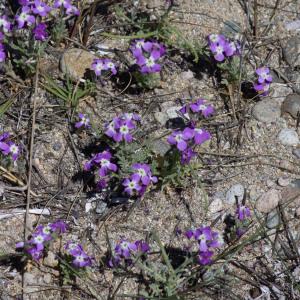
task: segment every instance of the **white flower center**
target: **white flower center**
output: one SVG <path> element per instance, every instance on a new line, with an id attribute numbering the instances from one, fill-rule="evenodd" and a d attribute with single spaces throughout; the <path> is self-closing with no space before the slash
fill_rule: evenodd
<path id="1" fill-rule="evenodd" d="M 10 145 L 10 152 L 14 154 L 17 154 L 18 152 L 18 147 L 16 145 L 12 145 L 11 147 Z"/>
<path id="2" fill-rule="evenodd" d="M 101 165 L 104 166 L 109 166 L 110 163 L 109 160 L 105 159 L 101 159 Z"/>
<path id="3" fill-rule="evenodd" d="M 146 174 L 145 170 L 140 168 L 139 170 L 138 168 L 138 172 L 142 177 L 146 176 Z"/>
<path id="4" fill-rule="evenodd" d="M 125 125 L 124 125 L 120 127 L 120 132 L 122 132 L 124 134 L 128 133 L 128 131 L 129 131 L 127 126 Z"/>
<path id="5" fill-rule="evenodd" d="M 182 134 L 178 134 L 175 136 L 175 140 L 178 142 L 182 140 Z"/>
<path id="6" fill-rule="evenodd" d="M 147 67 L 151 67 L 155 65 L 155 62 L 153 58 L 152 57 L 148 57 L 150 58 L 146 59 L 146 65 Z"/>

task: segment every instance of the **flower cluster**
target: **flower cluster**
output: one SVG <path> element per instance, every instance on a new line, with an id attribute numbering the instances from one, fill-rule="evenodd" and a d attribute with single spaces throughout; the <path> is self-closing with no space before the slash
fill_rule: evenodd
<path id="1" fill-rule="evenodd" d="M 269 88 L 272 81 L 272 75 L 271 77 L 269 68 L 265 67 L 261 67 L 261 68 L 256 69 L 256 73 L 258 77 L 257 80 L 258 81 L 254 84 L 254 88 L 261 96 L 265 96 L 268 95 Z"/>
<path id="2" fill-rule="evenodd" d="M 0 136 L 0 151 L 1 151 L 3 155 L 7 156 L 10 155 L 13 160 L 14 161 L 16 161 L 18 159 L 20 152 L 20 148 L 15 143 L 10 140 L 10 134 L 6 132 L 1 135 Z"/>
<path id="3" fill-rule="evenodd" d="M 166 50 L 165 51 L 165 46 L 155 41 L 146 41 L 143 39 L 138 39 L 140 40 L 136 40 L 131 46 L 130 49 L 135 59 L 137 65 L 139 66 L 141 73 L 145 74 L 156 73 L 161 71 L 161 66 L 158 62 L 161 57 L 165 54 Z"/>
<path id="4" fill-rule="evenodd" d="M 214 114 L 214 108 L 211 104 L 207 104 L 206 100 L 201 98 L 199 98 L 194 102 L 190 104 L 184 105 L 180 110 L 181 113 L 185 114 L 189 112 L 202 114 L 201 115 L 206 118 Z"/>
<path id="5" fill-rule="evenodd" d="M 50 12 L 56 9 L 64 8 L 67 15 L 79 15 L 79 11 L 77 7 L 72 4 L 71 0 L 55 0 L 52 8 L 44 2 L 39 0 L 18 0 L 21 7 L 20 11 L 15 15 L 14 20 L 10 20 L 7 15 L 0 15 L 0 62 L 4 61 L 6 57 L 5 49 L 3 44 L 4 36 L 9 33 L 14 29 L 22 29 L 22 28 L 34 26 L 33 30 L 32 30 L 34 38 L 37 40 L 44 41 L 48 38 L 48 34 L 46 30 L 47 26 L 42 20 L 38 21 L 42 18 L 45 18 L 49 16 Z"/>
<path id="6" fill-rule="evenodd" d="M 86 114 L 79 113 L 78 115 L 79 119 L 79 121 L 75 123 L 75 127 L 77 128 L 81 128 L 83 126 L 86 128 L 90 127 L 90 120 Z"/>
<path id="7" fill-rule="evenodd" d="M 210 133 L 204 129 L 191 127 L 186 127 L 183 131 L 177 130 L 173 131 L 171 135 L 167 137 L 167 141 L 172 145 L 176 145 L 177 149 L 181 152 L 181 163 L 184 164 L 188 164 L 190 161 L 196 154 L 193 150 L 193 146 L 195 145 L 199 145 L 210 139 L 211 137 Z"/>
<path id="8" fill-rule="evenodd" d="M 242 205 L 238 205 L 236 213 L 238 220 L 243 221 L 250 217 L 251 216 L 250 211 L 250 209 L 246 206 Z"/>
<path id="9" fill-rule="evenodd" d="M 208 45 L 216 61 L 220 62 L 224 61 L 226 57 L 231 57 L 240 53 L 240 46 L 237 42 L 231 41 L 224 36 L 219 34 L 212 34 L 208 36 Z"/>
<path id="10" fill-rule="evenodd" d="M 208 226 L 203 226 L 194 230 L 190 230 L 186 231 L 185 235 L 189 240 L 193 238 L 197 241 L 198 249 L 199 252 L 198 257 L 198 262 L 202 265 L 207 265 L 211 263 L 212 261 L 212 257 L 214 254 L 214 249 L 221 247 L 224 244 L 222 236 L 217 232 L 212 231 L 212 229 Z"/>
<path id="11" fill-rule="evenodd" d="M 94 59 L 94 60 L 91 66 L 91 69 L 95 72 L 96 76 L 100 76 L 103 70 L 104 71 L 109 71 L 109 69 L 112 73 L 112 74 L 116 75 L 117 73 L 116 65 L 109 59 L 105 58 L 100 58 L 102 59 Z"/>
<path id="12" fill-rule="evenodd" d="M 107 136 L 111 138 L 116 142 L 120 142 L 124 140 L 124 141 L 129 143 L 132 142 L 133 138 L 132 133 L 135 128 L 136 130 L 136 123 L 140 121 L 140 116 L 134 113 L 130 114 L 126 113 L 114 118 L 113 119 L 113 120 L 105 125 L 104 132 Z"/>
<path id="13" fill-rule="evenodd" d="M 113 255 L 109 261 L 109 266 L 111 267 L 115 267 L 121 264 L 122 260 L 129 265 L 132 264 L 132 256 L 142 255 L 147 253 L 150 251 L 150 247 L 147 243 L 142 240 L 138 240 L 132 243 L 127 240 L 123 238 L 122 238 L 118 244 L 114 247 Z"/>
<path id="14" fill-rule="evenodd" d="M 16 249 L 24 249 L 25 252 L 30 255 L 33 259 L 37 261 L 43 257 L 43 253 L 46 246 L 52 240 L 58 235 L 66 232 L 67 226 L 65 222 L 60 220 L 53 223 L 49 223 L 47 226 L 39 225 L 31 236 L 29 240 L 25 242 L 20 242 L 16 244 Z"/>
<path id="15" fill-rule="evenodd" d="M 136 163 L 132 165 L 132 168 L 134 172 L 131 176 L 123 181 L 123 185 L 125 188 L 125 192 L 131 196 L 135 193 L 136 193 L 140 196 L 142 196 L 146 191 L 148 186 L 152 183 L 157 183 L 158 180 L 156 176 L 152 176 L 151 168 L 148 164 L 140 163 Z"/>
<path id="16" fill-rule="evenodd" d="M 100 153 L 97 153 L 92 159 L 85 163 L 84 168 L 85 171 L 89 171 L 93 168 L 98 168 L 99 180 L 97 185 L 99 189 L 102 189 L 106 187 L 108 183 L 109 179 L 108 175 L 112 172 L 116 172 L 118 168 L 117 169 L 117 165 L 111 162 L 112 156 L 112 154 L 107 150 Z"/>
<path id="17" fill-rule="evenodd" d="M 65 249 L 70 256 L 71 254 L 73 261 L 72 259 L 72 264 L 76 267 L 82 267 L 91 266 L 92 264 L 92 257 L 91 257 L 86 253 L 81 245 L 77 243 L 71 242 L 73 241 L 68 241 L 66 245 L 65 244 Z"/>

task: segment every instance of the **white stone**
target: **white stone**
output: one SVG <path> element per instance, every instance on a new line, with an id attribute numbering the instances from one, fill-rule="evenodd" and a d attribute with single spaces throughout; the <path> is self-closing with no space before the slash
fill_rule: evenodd
<path id="1" fill-rule="evenodd" d="M 299 142 L 299 138 L 297 132 L 293 129 L 291 129 L 285 128 L 281 130 L 278 136 L 278 138 L 279 142 L 283 145 L 290 146 L 296 146 Z"/>
<path id="2" fill-rule="evenodd" d="M 240 184 L 234 184 L 226 193 L 226 197 L 225 197 L 227 205 L 228 204 L 234 204 L 236 203 L 236 199 L 240 204 L 243 199 L 245 191 L 244 186 Z"/>

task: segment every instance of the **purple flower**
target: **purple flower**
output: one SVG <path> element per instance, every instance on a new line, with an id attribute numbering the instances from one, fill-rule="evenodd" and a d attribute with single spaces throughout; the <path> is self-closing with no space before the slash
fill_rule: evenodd
<path id="1" fill-rule="evenodd" d="M 83 251 L 83 249 L 81 245 L 72 241 L 68 241 L 65 246 L 64 249 L 65 247 L 65 249 L 70 255 L 75 256 L 79 254 Z"/>
<path id="2" fill-rule="evenodd" d="M 143 39 L 139 39 L 141 40 L 136 40 L 134 44 L 130 47 L 132 53 L 135 58 L 137 66 L 138 65 L 139 65 L 141 72 L 145 74 L 155 73 L 160 72 L 161 68 L 161 66 L 157 61 L 164 55 L 166 51 L 164 46 L 163 45 L 159 43 L 154 41 L 150 42 L 151 41 L 146 41 Z"/>
<path id="3" fill-rule="evenodd" d="M 80 13 L 79 9 L 75 6 L 71 5 L 70 7 L 66 8 L 66 14 L 69 15 L 74 15 L 79 16 L 80 14 Z"/>
<path id="4" fill-rule="evenodd" d="M 135 191 L 139 192 L 141 189 L 142 188 L 140 184 L 139 185 L 140 178 L 141 177 L 136 174 L 132 174 L 130 178 L 125 179 L 122 184 L 125 188 L 125 190 L 124 191 L 131 196 L 134 192 Z"/>
<path id="5" fill-rule="evenodd" d="M 256 83 L 255 85 L 254 83 L 254 88 L 258 93 L 261 96 L 267 96 L 269 91 L 270 85 L 271 84 L 265 83 L 261 83 L 263 84 Z"/>
<path id="6" fill-rule="evenodd" d="M 29 27 L 30 26 L 35 23 L 35 17 L 30 14 L 31 9 L 27 6 L 23 6 L 20 15 L 17 15 L 16 18 L 18 24 L 18 28 L 20 29 L 24 27 L 26 23 Z"/>
<path id="7" fill-rule="evenodd" d="M 53 7 L 56 8 L 62 7 L 62 6 L 66 9 L 72 6 L 71 3 L 71 1 L 69 0 L 55 0 Z"/>
<path id="8" fill-rule="evenodd" d="M 208 37 L 208 41 L 213 44 L 218 44 L 223 43 L 227 40 L 226 39 L 223 35 L 215 34 L 210 34 Z"/>
<path id="9" fill-rule="evenodd" d="M 250 211 L 251 210 L 247 207 L 242 205 L 239 205 L 236 212 L 237 216 L 240 221 L 242 221 L 246 219 L 251 216 Z"/>
<path id="10" fill-rule="evenodd" d="M 226 41 L 225 48 L 225 55 L 228 57 L 230 57 L 236 54 L 237 52 L 237 48 L 235 43 L 233 42 L 228 41 L 227 43 Z"/>
<path id="11" fill-rule="evenodd" d="M 90 120 L 87 116 L 87 115 L 80 113 L 79 112 L 78 116 L 80 120 L 80 121 L 75 124 L 75 127 L 78 128 L 82 127 L 83 125 L 86 129 L 87 128 L 90 126 Z"/>
<path id="12" fill-rule="evenodd" d="M 29 0 L 18 0 L 18 3 L 22 6 L 28 6 L 29 4 Z"/>
<path id="13" fill-rule="evenodd" d="M 196 113 L 200 112 L 204 117 L 207 117 L 213 114 L 214 113 L 214 109 L 212 105 L 208 104 L 207 106 L 206 101 L 206 100 L 199 98 L 196 102 L 191 104 L 190 107 L 190 108 L 192 111 L 192 112 Z"/>
<path id="14" fill-rule="evenodd" d="M 186 148 L 182 153 L 181 151 L 181 164 L 188 164 L 191 160 L 191 159 L 197 155 L 196 152 L 195 152 L 190 147 Z"/>
<path id="15" fill-rule="evenodd" d="M 7 16 L 6 15 L 2 15 L 1 17 L 0 15 L 0 28 L 2 28 L 4 33 L 7 33 L 11 31 L 12 29 L 12 23 L 9 21 Z"/>
<path id="16" fill-rule="evenodd" d="M 92 264 L 92 258 L 89 256 L 82 250 L 81 252 L 76 255 L 74 255 L 74 260 L 72 262 L 75 267 L 82 267 L 91 266 Z"/>
<path id="17" fill-rule="evenodd" d="M 176 145 L 179 151 L 184 151 L 187 147 L 188 146 L 186 141 L 187 139 L 183 134 L 181 131 L 175 131 L 168 137 L 167 141 L 172 145 Z"/>
<path id="18" fill-rule="evenodd" d="M 39 24 L 33 29 L 34 37 L 36 40 L 45 41 L 47 39 L 48 35 L 48 32 L 47 34 L 46 29 L 47 27 L 45 23 L 41 23 Z"/>
<path id="19" fill-rule="evenodd" d="M 136 172 L 135 174 L 139 177 L 144 185 L 149 185 L 150 181 L 150 179 L 149 174 L 151 177 L 151 173 L 150 166 L 146 164 L 135 163 L 132 167 Z"/>
<path id="20" fill-rule="evenodd" d="M 11 142 L 9 144 L 9 152 L 11 155 L 13 160 L 16 161 L 18 159 L 20 151 L 19 147 L 15 144 L 15 143 Z"/>
<path id="21" fill-rule="evenodd" d="M 261 67 L 256 70 L 256 74 L 258 75 L 258 83 L 261 84 L 265 83 L 268 84 L 272 82 L 272 75 L 271 77 L 269 68 L 265 67 Z"/>
<path id="22" fill-rule="evenodd" d="M 194 131 L 194 140 L 196 145 L 198 145 L 203 143 L 211 138 L 211 136 L 209 132 L 203 129 L 201 129 L 195 128 Z"/>
<path id="23" fill-rule="evenodd" d="M 216 248 L 218 248 L 224 245 L 224 241 L 221 235 L 217 232 L 212 232 L 212 239 L 209 243 L 209 247 Z"/>
<path id="24" fill-rule="evenodd" d="M 119 142 L 123 140 L 126 142 L 132 142 L 133 138 L 133 137 L 130 132 L 130 130 L 135 128 L 134 124 L 130 121 L 122 120 L 119 123 L 119 128 L 115 135 L 114 133 L 113 139 L 117 142 Z"/>
<path id="25" fill-rule="evenodd" d="M 211 264 L 212 260 L 211 258 L 213 255 L 214 254 L 213 251 L 212 251 L 206 250 L 208 251 L 200 251 L 199 253 L 198 260 L 199 264 L 204 265 L 206 265 Z"/>
<path id="26" fill-rule="evenodd" d="M 160 72 L 161 68 L 161 65 L 155 62 L 160 58 L 160 52 L 156 50 L 153 50 L 150 55 L 149 57 L 145 57 L 141 54 L 138 58 L 137 56 L 137 63 L 141 68 L 141 72 L 144 73 L 155 73 Z"/>
<path id="27" fill-rule="evenodd" d="M 216 60 L 220 62 L 224 61 L 225 57 L 224 53 L 225 51 L 225 46 L 226 46 L 225 42 L 220 42 L 222 43 L 211 43 L 209 47 L 213 54 L 215 59 Z"/>
<path id="28" fill-rule="evenodd" d="M 207 226 L 208 227 L 204 227 L 196 229 L 194 233 L 194 237 L 199 243 L 199 249 L 202 253 L 203 252 L 207 251 L 209 246 L 208 245 L 209 243 L 212 239 L 212 232 L 211 228 Z"/>
<path id="29" fill-rule="evenodd" d="M 110 70 L 114 75 L 117 73 L 116 66 L 110 59 L 94 59 L 94 60 L 91 66 L 91 69 L 94 70 L 95 74 L 98 76 L 100 76 L 103 70 L 104 71 Z"/>
<path id="30" fill-rule="evenodd" d="M 99 171 L 99 175 L 102 177 L 105 177 L 108 173 L 109 170 L 115 172 L 117 171 L 117 165 L 110 162 L 110 161 L 112 157 L 111 153 L 108 151 L 103 151 L 102 153 L 98 153 L 95 157 L 94 159 L 94 163 L 98 164 L 100 167 Z"/>
<path id="31" fill-rule="evenodd" d="M 66 223 L 64 221 L 60 220 L 57 221 L 51 224 L 50 225 L 52 231 L 61 234 L 66 232 L 68 227 Z"/>
<path id="32" fill-rule="evenodd" d="M 138 251 L 142 253 L 146 253 L 150 251 L 150 247 L 148 243 L 147 243 L 142 240 L 138 240 L 135 242 L 136 248 L 137 246 L 137 251 Z"/>
<path id="33" fill-rule="evenodd" d="M 134 252 L 138 250 L 138 247 L 136 243 L 131 243 L 126 240 L 127 239 L 122 239 L 120 243 L 116 245 L 115 249 L 114 250 L 117 255 L 127 259 L 128 258 L 131 256 L 131 252 Z"/>
<path id="34" fill-rule="evenodd" d="M 46 17 L 51 10 L 51 8 L 46 4 L 45 3 L 38 0 L 35 0 L 34 3 L 34 5 L 32 9 L 33 13 L 38 15 L 42 17 Z"/>

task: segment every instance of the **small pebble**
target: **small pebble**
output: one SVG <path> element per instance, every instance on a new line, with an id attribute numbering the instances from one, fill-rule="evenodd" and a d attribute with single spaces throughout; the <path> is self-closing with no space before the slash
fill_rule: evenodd
<path id="1" fill-rule="evenodd" d="M 282 187 L 285 187 L 289 185 L 290 183 L 290 179 L 285 177 L 280 177 L 277 182 L 278 182 L 278 185 Z"/>
<path id="2" fill-rule="evenodd" d="M 289 94 L 285 99 L 282 104 L 281 109 L 282 113 L 289 113 L 292 117 L 296 119 L 298 114 L 300 111 L 300 95 L 296 94 Z"/>
<path id="3" fill-rule="evenodd" d="M 242 201 L 244 196 L 245 190 L 244 186 L 241 184 L 234 184 L 226 193 L 226 198 L 225 196 L 226 202 L 227 204 L 231 204 L 231 205 L 236 203 L 236 200 L 239 204 Z"/>
<path id="4" fill-rule="evenodd" d="M 106 202 L 100 200 L 100 201 L 97 202 L 96 211 L 97 214 L 103 214 L 107 208 L 107 203 L 104 203 Z"/>
<path id="5" fill-rule="evenodd" d="M 295 150 L 294 148 L 292 152 L 293 154 L 293 155 L 297 157 L 299 160 L 300 158 L 300 148 L 295 148 Z"/>
<path id="6" fill-rule="evenodd" d="M 280 215 L 279 217 L 278 213 L 276 209 L 272 211 L 268 214 L 267 218 L 266 227 L 270 229 L 272 229 L 278 226 L 280 222 Z"/>
<path id="7" fill-rule="evenodd" d="M 256 203 L 256 207 L 258 211 L 263 213 L 267 213 L 271 212 L 274 208 L 276 208 L 278 204 L 280 199 L 280 192 L 274 189 L 271 189 L 265 193 L 260 197 L 259 198 Z"/>
<path id="8" fill-rule="evenodd" d="M 269 97 L 265 97 L 264 100 L 261 101 L 256 104 L 255 105 L 252 110 L 252 114 L 256 120 L 261 121 L 259 122 L 270 123 L 275 122 L 279 117 L 280 119 L 281 113 L 280 104 Z"/>
<path id="9" fill-rule="evenodd" d="M 285 128 L 281 130 L 278 136 L 278 139 L 281 144 L 287 146 L 296 146 L 299 142 L 299 138 L 297 132 L 293 129 Z"/>

